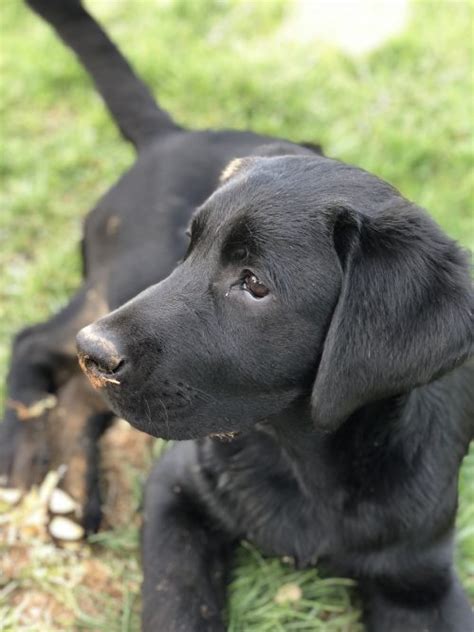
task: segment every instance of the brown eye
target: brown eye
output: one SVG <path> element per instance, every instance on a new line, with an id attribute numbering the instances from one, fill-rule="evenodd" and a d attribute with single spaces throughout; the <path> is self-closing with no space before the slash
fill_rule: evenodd
<path id="1" fill-rule="evenodd" d="M 242 288 L 249 292 L 253 297 L 258 298 L 263 298 L 269 293 L 269 289 L 262 283 L 258 279 L 254 274 L 250 272 L 246 272 L 242 284 Z"/>

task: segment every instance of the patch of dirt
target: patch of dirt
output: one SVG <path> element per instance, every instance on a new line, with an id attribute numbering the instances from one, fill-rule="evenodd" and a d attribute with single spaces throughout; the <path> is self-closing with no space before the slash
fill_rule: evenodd
<path id="1" fill-rule="evenodd" d="M 101 470 L 103 485 L 103 516 L 104 527 L 120 527 L 129 524 L 132 519 L 137 517 L 137 507 L 146 474 L 151 466 L 152 458 L 153 438 L 136 430 L 123 420 L 119 419 L 104 434 L 100 441 L 101 458 Z"/>
<path id="2" fill-rule="evenodd" d="M 17 589 L 11 597 L 11 605 L 16 609 L 18 614 L 17 623 L 20 625 L 31 626 L 35 629 L 40 629 L 45 630 L 47 625 L 51 629 L 70 629 L 74 621 L 75 617 L 71 609 L 66 607 L 50 594 L 42 591 L 31 589 Z"/>

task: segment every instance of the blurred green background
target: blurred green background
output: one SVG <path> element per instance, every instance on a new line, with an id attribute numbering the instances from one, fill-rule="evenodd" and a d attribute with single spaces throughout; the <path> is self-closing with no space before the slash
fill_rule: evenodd
<path id="1" fill-rule="evenodd" d="M 222 127 L 254 130 L 295 140 L 321 142 L 327 154 L 357 164 L 389 181 L 420 205 L 426 207 L 448 232 L 471 250 L 474 246 L 473 163 L 473 2 L 422 2 L 410 4 L 404 29 L 371 53 L 350 56 L 329 45 L 282 36 L 293 7 L 289 1 L 183 0 L 155 2 L 148 0 L 99 0 L 87 4 L 177 121 L 192 128 Z M 15 0 L 4 0 L 0 8 L 1 97 L 0 318 L 0 378 L 5 376 L 11 336 L 25 324 L 41 320 L 63 305 L 80 281 L 79 244 L 82 217 L 133 160 L 133 150 L 122 141 L 85 73 L 46 25 Z M 139 605 L 135 595 L 140 576 L 138 566 L 129 562 L 137 553 L 137 533 L 131 531 L 101 535 L 101 557 L 115 579 L 134 587 L 113 595 L 103 593 L 101 607 L 91 614 L 66 580 L 72 563 L 64 555 L 43 564 L 39 580 L 37 564 L 25 572 L 18 586 L 2 586 L 0 561 L 0 630 L 92 629 L 97 630 L 136 630 Z M 359 630 L 357 605 L 343 580 L 318 579 L 316 572 L 294 573 L 277 560 L 265 560 L 248 545 L 242 549 L 231 590 L 230 631 L 320 630 L 338 632 Z M 462 469 L 457 558 L 464 582 L 474 602 L 474 457 L 471 453 Z M 17 588 L 49 592 L 73 611 L 73 624 L 29 624 L 10 598 Z M 280 599 L 282 585 L 300 586 L 295 601 Z"/>

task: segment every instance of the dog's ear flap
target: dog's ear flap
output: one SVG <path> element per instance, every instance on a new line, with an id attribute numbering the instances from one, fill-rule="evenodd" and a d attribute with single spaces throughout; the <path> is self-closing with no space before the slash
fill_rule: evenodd
<path id="1" fill-rule="evenodd" d="M 364 404 L 405 392 L 429 381 L 460 364 L 473 352 L 473 293 L 466 256 L 456 243 L 445 236 L 434 222 L 421 210 L 399 198 L 395 206 L 374 217 L 368 217 L 351 209 L 335 209 L 332 216 L 334 246 L 341 263 L 343 278 L 340 295 L 327 333 L 311 399 L 313 418 L 317 427 L 329 431 L 337 429 L 343 421 Z"/>

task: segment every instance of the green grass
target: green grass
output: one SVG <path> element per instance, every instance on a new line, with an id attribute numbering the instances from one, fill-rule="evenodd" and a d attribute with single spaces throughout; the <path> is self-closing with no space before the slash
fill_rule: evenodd
<path id="1" fill-rule="evenodd" d="M 92 2 L 93 9 L 168 110 L 182 123 L 191 127 L 247 128 L 296 140 L 322 142 L 327 153 L 366 168 L 397 186 L 410 198 L 428 209 L 447 231 L 467 247 L 474 248 L 473 160 L 472 2 L 426 2 L 413 4 L 406 30 L 374 53 L 353 60 L 324 45 L 282 45 L 278 32 L 288 10 L 287 2 L 240 2 L 211 0 L 164 2 Z M 2 185 L 0 216 L 0 378 L 5 375 L 11 335 L 24 324 L 44 319 L 65 302 L 80 280 L 78 245 L 82 217 L 133 160 L 132 150 L 122 141 L 82 69 L 43 23 L 13 0 L 3 2 L 1 9 L 1 141 L 0 170 Z M 296 573 L 277 560 L 266 560 L 250 547 L 242 548 L 231 591 L 230 616 L 232 632 L 297 631 L 356 632 L 358 612 L 344 581 L 319 579 L 315 571 Z M 38 569 L 51 567 L 33 560 L 15 586 L 0 588 L 0 630 L 50 629 L 25 626 L 11 596 L 17 588 L 50 591 L 74 611 L 74 630 L 137 630 L 139 568 L 136 562 L 136 531 L 122 533 L 106 533 L 90 554 L 98 555 L 118 583 L 125 587 L 119 595 L 94 595 L 100 605 L 93 610 L 83 607 L 94 591 L 89 587 L 73 588 L 65 579 L 77 558 L 49 559 L 54 569 L 38 578 Z M 462 469 L 457 558 L 463 581 L 474 601 L 474 456 L 471 452 Z M 294 602 L 276 604 L 274 598 L 282 585 L 297 583 L 302 595 Z"/>

